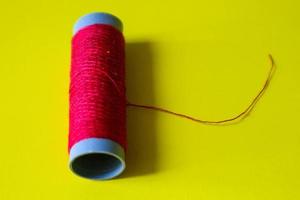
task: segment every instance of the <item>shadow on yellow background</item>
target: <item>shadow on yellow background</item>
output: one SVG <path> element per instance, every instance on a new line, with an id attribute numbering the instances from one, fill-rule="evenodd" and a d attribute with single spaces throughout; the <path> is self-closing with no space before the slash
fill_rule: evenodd
<path id="1" fill-rule="evenodd" d="M 157 167 L 157 148 L 156 112 L 147 112 L 146 114 L 140 115 L 143 110 L 139 110 L 132 108 L 127 108 L 127 128 L 128 146 L 126 158 L 126 164 L 127 164 L 125 172 L 121 177 L 129 177 L 143 175 L 153 173 L 158 170 Z M 153 75 L 153 68 L 154 62 L 153 47 L 150 42 L 144 41 L 138 42 L 130 42 L 126 44 L 126 75 L 127 95 L 129 99 L 132 96 L 148 100 L 146 101 L 152 105 L 155 105 L 155 93 L 153 85 L 154 78 Z"/>

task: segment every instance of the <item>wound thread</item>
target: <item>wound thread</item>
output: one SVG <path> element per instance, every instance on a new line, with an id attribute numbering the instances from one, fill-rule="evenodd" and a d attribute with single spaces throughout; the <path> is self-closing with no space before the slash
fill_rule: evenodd
<path id="1" fill-rule="evenodd" d="M 95 24 L 87 27 L 79 31 L 73 38 L 71 77 L 70 94 L 70 128 L 69 149 L 77 142 L 84 139 L 93 137 L 110 139 L 122 145 L 123 148 L 126 148 L 126 124 L 125 107 L 126 103 L 125 94 L 125 78 L 124 39 L 121 33 L 112 26 L 103 24 Z"/>

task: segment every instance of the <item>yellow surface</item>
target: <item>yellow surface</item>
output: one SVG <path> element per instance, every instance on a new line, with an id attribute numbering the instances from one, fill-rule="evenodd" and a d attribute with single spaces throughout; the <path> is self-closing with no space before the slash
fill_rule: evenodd
<path id="1" fill-rule="evenodd" d="M 99 199 L 172 199 L 235 200 L 300 199 L 300 130 L 299 126 L 300 100 L 300 52 L 299 0 L 262 0 L 244 1 L 232 0 L 198 1 L 194 0 L 174 1 L 102 1 L 56 0 L 50 1 L 28 0 L 24 1 L 2 1 L 0 9 L 1 38 L 0 49 L 1 62 L 0 71 L 0 119 L 1 123 L 0 158 L 0 199 L 70 199 L 74 200 Z M 270 66 L 267 54 L 272 52 L 278 67 L 269 88 L 249 118 L 236 125 L 214 127 L 203 125 L 165 114 L 132 108 L 128 109 L 128 124 L 129 146 L 126 172 L 119 178 L 111 181 L 99 182 L 82 179 L 72 174 L 68 168 L 67 142 L 68 126 L 68 95 L 71 29 L 77 18 L 92 11 L 104 11 L 113 13 L 123 20 L 127 42 L 127 82 L 128 98 L 131 102 L 157 105 L 205 119 L 221 119 L 232 116 L 244 109 L 262 86 Z"/>

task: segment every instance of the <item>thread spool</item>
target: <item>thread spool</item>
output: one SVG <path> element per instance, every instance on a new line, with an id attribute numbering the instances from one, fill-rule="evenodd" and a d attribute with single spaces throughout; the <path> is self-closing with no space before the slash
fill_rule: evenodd
<path id="1" fill-rule="evenodd" d="M 81 133 L 74 131 L 74 123 L 79 116 L 73 116 L 75 115 L 72 109 L 78 109 L 71 106 L 74 97 L 71 94 L 71 90 L 72 84 L 77 84 L 72 82 L 72 68 L 71 70 L 70 102 L 70 123 L 69 146 L 69 166 L 74 173 L 84 178 L 101 180 L 114 178 L 115 177 L 122 173 L 125 168 L 125 144 L 113 139 L 115 134 L 121 134 L 121 136 L 126 143 L 126 130 L 118 133 L 107 133 L 106 137 L 96 136 L 92 134 L 89 136 L 74 142 L 74 137 Z M 73 40 L 83 31 L 92 26 L 97 25 L 106 25 L 108 29 L 115 29 L 111 31 L 118 31 L 122 35 L 122 22 L 116 17 L 110 14 L 104 13 L 91 13 L 80 18 L 75 24 L 73 30 Z M 124 54 L 124 48 L 119 49 L 117 54 Z M 117 67 L 123 68 L 125 67 L 123 63 Z M 125 118 L 121 125 L 125 127 Z M 77 94 L 76 98 L 80 98 L 83 97 Z M 72 58 L 72 62 L 75 60 L 78 58 Z M 72 50 L 72 57 L 74 52 L 76 50 Z M 89 38 L 84 38 L 81 40 L 86 40 Z M 76 41 L 80 43 L 84 41 Z M 90 66 L 94 68 L 98 66 Z M 121 82 L 125 82 L 125 80 L 121 80 Z M 124 104 L 124 111 L 125 107 L 126 101 Z M 102 38 L 95 38 L 101 40 Z M 100 54 L 95 56 L 101 56 Z M 96 120 L 94 123 L 98 123 Z"/>
<path id="2" fill-rule="evenodd" d="M 76 174 L 83 177 L 91 179 L 100 179 L 100 180 L 113 178 L 122 173 L 125 168 L 126 132 L 125 121 L 126 106 L 127 106 L 158 111 L 187 119 L 198 123 L 214 125 L 219 125 L 231 122 L 238 122 L 247 116 L 253 109 L 267 88 L 271 80 L 275 67 L 275 62 L 270 53 L 269 57 L 271 62 L 271 67 L 267 78 L 264 85 L 246 109 L 234 116 L 230 118 L 213 121 L 211 120 L 205 120 L 180 113 L 164 108 L 156 106 L 139 104 L 126 102 L 124 72 L 125 74 L 124 53 L 124 39 L 122 33 L 122 22 L 114 16 L 106 13 L 93 13 L 82 17 L 75 23 L 73 31 L 73 39 L 89 28 L 93 27 L 96 25 L 102 25 L 104 29 L 112 31 L 111 33 L 119 36 L 118 40 L 121 44 L 117 49 L 118 58 L 115 58 L 119 66 L 117 66 L 121 75 L 121 86 L 118 86 L 114 79 L 110 75 L 106 74 L 106 78 L 110 79 L 110 84 L 114 85 L 113 91 L 117 90 L 122 106 L 118 108 L 123 111 L 122 119 L 118 122 L 121 127 L 123 127 L 123 131 L 113 133 L 113 132 L 106 134 L 104 138 L 102 134 L 95 134 L 85 135 L 85 137 L 73 140 L 73 136 L 80 133 L 70 131 L 69 138 L 69 155 L 70 153 L 69 165 L 72 171 Z M 70 103 L 71 111 L 72 111 L 72 72 L 72 68 L 71 70 Z M 70 129 L 72 129 L 75 116 L 70 112 Z M 101 57 L 101 54 L 93 55 L 94 59 L 106 59 Z M 104 42 L 107 44 L 111 42 L 111 45 L 115 46 L 116 40 L 108 41 Z M 94 69 L 98 67 L 97 64 L 84 63 L 90 65 Z M 92 38 L 93 40 L 104 39 L 109 39 L 106 34 L 105 38 Z M 80 50 L 80 54 L 85 54 L 84 48 Z M 72 62 L 78 58 L 72 56 Z M 89 83 L 89 78 L 82 82 Z M 92 39 L 83 37 L 82 40 L 87 40 Z M 105 51 L 109 54 L 110 54 L 110 51 Z M 119 134 L 120 137 L 114 136 Z M 76 38 L 77 42 L 81 42 Z M 78 95 L 84 96 L 85 94 Z M 110 67 L 108 64 L 106 67 Z"/>

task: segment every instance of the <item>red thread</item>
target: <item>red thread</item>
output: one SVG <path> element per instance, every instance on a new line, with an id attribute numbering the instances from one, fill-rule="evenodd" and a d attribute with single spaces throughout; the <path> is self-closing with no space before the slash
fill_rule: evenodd
<path id="1" fill-rule="evenodd" d="M 123 34 L 110 25 L 98 25 L 91 25 L 81 30 L 73 37 L 72 44 L 71 79 L 70 90 L 70 119 L 69 150 L 75 144 L 81 140 L 93 137 L 100 138 L 108 138 L 120 144 L 126 149 L 126 106 L 129 106 L 159 111 L 194 121 L 199 123 L 212 124 L 222 124 L 242 119 L 250 113 L 267 88 L 272 77 L 275 68 L 275 64 L 271 55 L 269 55 L 271 62 L 271 67 L 267 78 L 262 88 L 244 111 L 231 118 L 215 121 L 204 120 L 156 106 L 145 105 L 126 102 L 125 85 L 125 55 L 124 48 L 125 44 Z"/>
<path id="2" fill-rule="evenodd" d="M 113 27 L 108 25 L 100 25 L 96 24 L 87 27 L 79 31 L 72 39 L 72 52 L 71 71 L 70 75 L 71 81 L 69 94 L 70 93 L 69 150 L 75 144 L 81 140 L 93 137 L 110 139 L 120 144 L 126 149 L 126 108 L 125 85 L 125 66 L 124 39 L 122 33 Z"/>
<path id="3" fill-rule="evenodd" d="M 145 105 L 127 102 L 127 106 L 135 107 L 140 108 L 159 111 L 165 113 L 190 120 L 198 123 L 214 125 L 219 125 L 231 122 L 237 122 L 243 119 L 248 116 L 262 96 L 268 87 L 273 75 L 276 66 L 273 58 L 271 54 L 269 54 L 269 58 L 271 63 L 271 67 L 269 71 L 268 76 L 262 88 L 248 106 L 243 111 L 236 115 L 230 118 L 213 121 L 211 120 L 205 120 L 193 117 L 185 114 L 179 113 L 163 108 L 156 106 Z"/>

